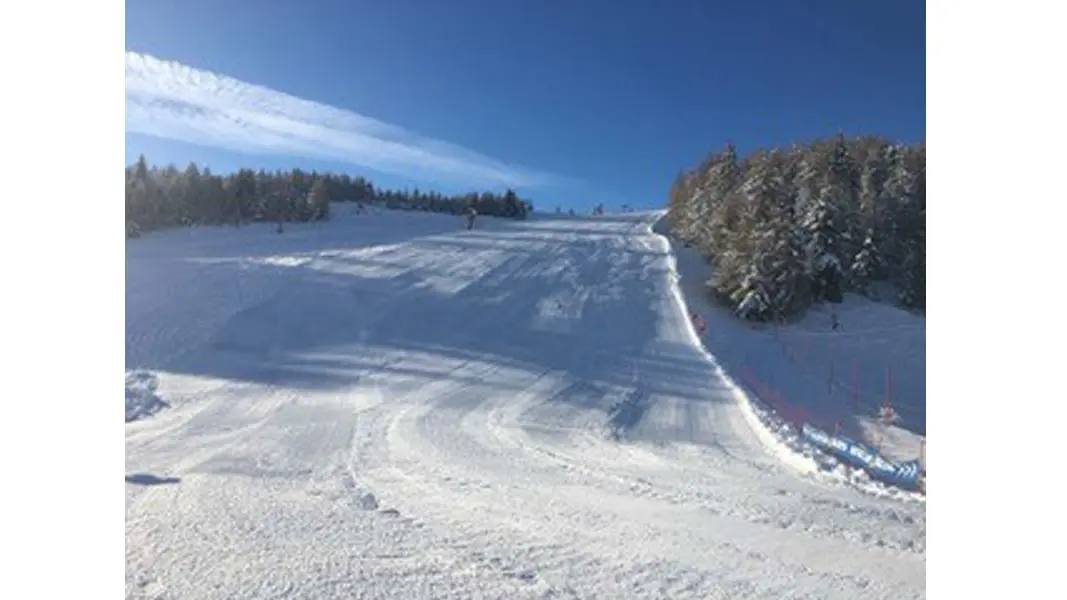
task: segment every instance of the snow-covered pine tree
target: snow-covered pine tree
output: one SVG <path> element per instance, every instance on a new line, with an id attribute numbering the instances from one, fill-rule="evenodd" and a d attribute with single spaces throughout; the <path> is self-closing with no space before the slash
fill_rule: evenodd
<path id="1" fill-rule="evenodd" d="M 732 267 L 734 280 L 730 283 L 729 296 L 734 304 L 736 313 L 743 318 L 754 320 L 765 320 L 772 317 L 774 310 L 770 288 L 773 278 L 768 261 L 768 254 L 773 242 L 769 239 L 771 211 L 777 181 L 772 172 L 768 153 L 761 152 L 749 157 L 737 191 L 732 199 L 739 212 L 731 244 L 733 259 L 737 263 Z"/>
<path id="2" fill-rule="evenodd" d="M 909 194 L 899 207 L 898 232 L 900 236 L 901 262 L 897 282 L 899 290 L 898 300 L 904 307 L 925 309 L 925 228 L 926 224 L 925 205 L 925 148 L 912 150 L 906 158 L 912 178 L 908 190 Z"/>
<path id="3" fill-rule="evenodd" d="M 883 228 L 886 241 L 883 245 L 883 252 L 887 259 L 888 274 L 889 281 L 898 282 L 900 278 L 900 271 L 899 267 L 903 252 L 901 245 L 906 227 L 904 216 L 915 190 L 916 175 L 910 165 L 906 148 L 896 146 L 890 153 L 889 173 L 883 193 L 886 212 Z"/>
<path id="4" fill-rule="evenodd" d="M 860 180 L 859 207 L 860 213 L 858 223 L 865 233 L 860 250 L 856 255 L 857 259 L 863 251 L 866 270 L 864 277 L 868 282 L 882 280 L 887 276 L 883 256 L 883 242 L 886 238 L 885 222 L 888 208 L 886 204 L 884 190 L 890 174 L 887 148 L 892 147 L 882 141 L 876 141 L 862 166 L 862 172 Z M 856 290 L 861 291 L 866 287 L 865 283 L 853 279 Z"/>
<path id="5" fill-rule="evenodd" d="M 799 197 L 801 192 L 801 172 L 803 168 L 803 154 L 795 143 L 788 152 L 781 152 L 783 188 L 782 197 L 787 215 L 790 220 L 796 222 L 800 209 Z"/>
<path id="6" fill-rule="evenodd" d="M 702 238 L 701 231 L 709 215 L 714 208 L 714 203 L 710 187 L 715 175 L 716 166 L 724 158 L 718 153 L 711 153 L 687 179 L 685 194 L 685 210 L 684 225 L 678 233 L 681 238 L 701 249 L 705 256 L 709 255 Z"/>
<path id="7" fill-rule="evenodd" d="M 769 154 L 767 166 L 773 185 L 768 188 L 763 213 L 761 241 L 758 246 L 763 264 L 771 279 L 770 291 L 772 308 L 776 318 L 787 317 L 806 307 L 811 301 L 810 280 L 805 263 L 803 240 L 794 219 L 795 200 L 791 183 L 787 178 L 791 175 L 790 160 L 777 150 Z"/>
<path id="8" fill-rule="evenodd" d="M 766 290 L 769 276 L 760 263 L 754 262 L 748 265 L 748 270 L 739 287 L 733 294 L 736 304 L 735 313 L 742 318 L 753 320 L 765 320 L 771 318 L 774 312 L 770 293 Z"/>
<path id="9" fill-rule="evenodd" d="M 140 227 L 136 221 L 137 215 L 137 191 L 133 176 L 133 171 L 127 168 L 125 187 L 125 215 L 126 237 L 128 239 L 136 238 L 140 236 Z"/>
<path id="10" fill-rule="evenodd" d="M 772 299 L 776 315 L 783 318 L 790 316 L 807 307 L 811 301 L 811 280 L 806 268 L 804 253 L 803 241 L 794 221 L 790 219 L 787 206 L 778 206 L 780 213 L 770 222 L 770 235 L 773 245 L 769 253 L 770 269 L 773 274 L 774 291 Z M 790 202 L 789 197 L 781 202 Z"/>
<path id="11" fill-rule="evenodd" d="M 240 169 L 233 179 L 232 188 L 235 200 L 235 204 L 236 218 L 239 223 L 255 219 L 257 211 L 255 172 L 250 169 Z"/>
<path id="12" fill-rule="evenodd" d="M 141 155 L 129 173 L 129 177 L 127 181 L 127 236 L 139 236 L 142 227 L 151 227 L 152 206 L 156 201 L 150 197 L 154 195 L 154 185 L 151 180 L 145 157 Z"/>
<path id="13" fill-rule="evenodd" d="M 860 249 L 855 256 L 850 266 L 850 279 L 854 290 L 864 294 L 869 291 L 871 282 L 875 279 L 875 274 L 880 271 L 880 259 L 878 250 L 875 244 L 873 230 L 869 230 Z"/>
<path id="14" fill-rule="evenodd" d="M 806 237 L 806 266 L 812 280 L 814 300 L 842 301 L 841 285 L 842 279 L 842 258 L 841 219 L 839 211 L 839 188 L 826 182 L 818 191 L 818 195 L 809 205 L 801 225 Z"/>
<path id="15" fill-rule="evenodd" d="M 838 221 L 840 237 L 840 258 L 851 258 L 859 252 L 865 230 L 862 219 L 860 202 L 861 182 L 861 170 L 850 152 L 849 143 L 842 132 L 836 138 L 830 149 L 827 159 L 826 175 L 829 185 L 836 188 L 834 196 L 837 207 Z M 850 273 L 842 269 L 842 283 L 851 288 Z M 849 265 L 842 259 L 843 267 Z"/>
<path id="16" fill-rule="evenodd" d="M 925 233 L 924 229 L 919 232 L 916 238 L 907 240 L 904 245 L 905 258 L 903 262 L 898 298 L 899 302 L 906 308 L 925 309 Z"/>
<path id="17" fill-rule="evenodd" d="M 732 215 L 728 218 L 735 224 L 729 228 L 724 226 L 716 230 L 714 244 L 717 250 L 711 258 L 712 274 L 708 284 L 714 297 L 734 305 L 737 301 L 735 294 L 750 271 L 749 263 L 752 252 L 751 245 L 753 239 L 746 228 L 746 224 L 741 213 L 745 206 L 744 196 L 740 190 L 733 190 L 725 200 L 722 211 L 727 211 Z"/>
<path id="18" fill-rule="evenodd" d="M 830 149 L 827 159 L 827 174 L 832 182 L 842 188 L 842 207 L 857 205 L 860 187 L 860 175 L 855 162 L 849 152 L 848 143 L 842 132 L 836 138 Z"/>
<path id="19" fill-rule="evenodd" d="M 684 242 L 688 247 L 696 246 L 706 258 L 715 254 L 714 244 L 714 236 L 708 227 L 708 221 L 714 218 L 724 194 L 728 193 L 732 185 L 731 173 L 736 171 L 736 150 L 730 144 L 723 153 L 707 155 L 696 171 L 679 173 L 671 187 L 668 217 L 672 233 Z"/>
<path id="20" fill-rule="evenodd" d="M 734 258 L 741 264 L 736 266 L 737 286 L 730 291 L 730 297 L 735 303 L 738 313 L 746 317 L 763 320 L 785 316 L 795 311 L 807 301 L 807 279 L 801 255 L 801 246 L 790 219 L 788 185 L 784 178 L 784 159 L 779 151 L 755 156 L 751 159 L 738 195 L 743 206 L 742 231 L 745 238 L 744 253 Z"/>
<path id="21" fill-rule="evenodd" d="M 889 169 L 886 159 L 885 144 L 881 144 L 872 151 L 868 153 L 866 161 L 861 166 L 859 201 L 863 230 L 869 230 L 875 227 L 882 207 L 881 200 L 885 184 L 889 177 Z"/>
<path id="22" fill-rule="evenodd" d="M 793 213 L 797 223 L 802 222 L 813 206 L 818 197 L 821 186 L 822 176 L 818 160 L 814 150 L 810 148 L 800 148 L 795 160 L 796 165 L 793 169 L 794 174 L 791 188 L 795 195 L 793 201 Z"/>
<path id="23" fill-rule="evenodd" d="M 202 215 L 206 206 L 202 185 L 200 169 L 195 163 L 190 162 L 180 177 L 174 210 L 175 216 L 181 225 L 185 226 L 200 224 Z"/>
<path id="24" fill-rule="evenodd" d="M 218 225 L 224 223 L 228 212 L 232 211 L 233 201 L 232 196 L 224 185 L 222 179 L 211 174 L 206 167 L 200 181 L 201 204 L 197 219 L 200 223 L 210 225 Z"/>
<path id="25" fill-rule="evenodd" d="M 682 233 L 688 224 L 687 213 L 689 209 L 688 205 L 689 201 L 687 179 L 687 174 L 682 172 L 677 175 L 670 189 L 669 195 L 667 219 L 672 232 L 677 236 L 684 239 Z"/>
<path id="26" fill-rule="evenodd" d="M 728 143 L 723 152 L 707 163 L 707 169 L 694 199 L 698 206 L 695 212 L 692 234 L 693 242 L 706 257 L 713 257 L 725 250 L 730 232 L 733 228 L 735 211 L 730 207 L 731 193 L 736 187 L 741 173 L 735 147 Z"/>
<path id="27" fill-rule="evenodd" d="M 891 211 L 887 218 L 887 245 L 891 248 L 885 253 L 888 279 L 900 290 L 905 284 L 907 264 L 914 263 L 915 248 L 913 242 L 920 224 L 925 227 L 924 218 L 919 218 L 920 208 L 919 196 L 920 190 L 920 180 L 925 166 L 915 149 L 902 147 L 898 151 L 886 187 L 887 205 Z"/>

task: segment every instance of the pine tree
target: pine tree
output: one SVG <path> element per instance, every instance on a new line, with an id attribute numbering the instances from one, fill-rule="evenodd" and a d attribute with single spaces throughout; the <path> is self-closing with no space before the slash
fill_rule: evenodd
<path id="1" fill-rule="evenodd" d="M 711 165 L 702 195 L 704 204 L 701 208 L 693 227 L 693 242 L 707 256 L 713 256 L 722 251 L 726 240 L 729 236 L 728 231 L 737 225 L 738 212 L 735 206 L 731 206 L 731 192 L 741 181 L 742 174 L 738 162 L 736 150 L 733 144 L 728 144 L 723 152 Z"/>
<path id="2" fill-rule="evenodd" d="M 257 213 L 255 173 L 250 169 L 242 169 L 234 176 L 232 186 L 236 204 L 236 217 L 239 224 L 254 219 Z"/>
<path id="3" fill-rule="evenodd" d="M 209 225 L 218 225 L 227 222 L 229 214 L 232 213 L 234 202 L 232 196 L 224 185 L 222 179 L 212 175 L 206 168 L 200 180 L 200 214 L 195 218 L 199 223 Z"/>
<path id="4" fill-rule="evenodd" d="M 148 177 L 148 167 L 146 158 L 144 154 L 140 154 L 133 168 L 133 178 L 137 181 L 146 181 Z"/>
<path id="5" fill-rule="evenodd" d="M 849 140 L 840 135 L 775 153 L 779 176 L 773 203 L 751 201 L 769 153 L 761 152 L 743 160 L 724 160 L 728 152 L 709 156 L 693 171 L 681 171 L 670 189 L 668 219 L 673 234 L 688 246 L 696 246 L 713 266 L 709 286 L 714 295 L 735 307 L 746 298 L 745 307 L 790 314 L 804 309 L 812 300 L 841 300 L 844 289 L 863 290 L 870 282 L 887 278 L 905 295 L 900 300 L 917 306 L 924 296 L 924 268 L 912 267 L 925 263 L 924 228 L 919 228 L 915 198 L 924 198 L 925 146 L 896 146 L 873 136 Z M 722 167 L 736 161 L 736 177 Z"/>
<path id="6" fill-rule="evenodd" d="M 842 270 L 840 220 L 836 195 L 837 189 L 833 186 L 824 186 L 819 192 L 819 196 L 811 202 L 801 227 L 806 232 L 807 244 L 806 250 L 807 272 L 812 276 L 815 299 L 836 302 L 842 301 L 841 288 Z"/>
<path id="7" fill-rule="evenodd" d="M 862 244 L 864 229 L 860 202 L 861 190 L 861 170 L 857 165 L 849 149 L 849 144 L 842 132 L 836 138 L 829 152 L 825 185 L 833 190 L 832 196 L 836 211 L 840 250 L 838 257 L 842 266 L 847 266 L 852 261 L 845 262 L 846 257 L 850 259 L 858 253 Z M 843 269 L 840 273 L 842 284 L 851 287 L 850 273 Z"/>
<path id="8" fill-rule="evenodd" d="M 330 196 L 327 187 L 327 181 L 323 178 L 318 178 L 312 185 L 308 195 L 307 205 L 310 213 L 308 220 L 321 220 L 329 218 L 330 210 Z"/>
<path id="9" fill-rule="evenodd" d="M 125 212 L 126 234 L 127 239 L 135 238 L 140 236 L 140 230 L 136 220 L 137 214 L 137 190 L 133 176 L 133 170 L 127 170 L 127 176 L 125 184 Z"/>
<path id="10" fill-rule="evenodd" d="M 728 267 L 732 280 L 724 279 L 722 283 L 730 286 L 723 290 L 736 305 L 738 313 L 747 318 L 761 319 L 766 318 L 771 310 L 771 295 L 768 289 L 772 278 L 768 262 L 768 253 L 773 242 L 769 239 L 772 208 L 780 188 L 769 155 L 761 154 L 750 158 L 747 170 L 734 200 L 740 207 L 739 235 L 747 238 L 746 243 L 735 245 L 744 247 L 745 252 L 731 257 L 736 262 Z"/>
<path id="11" fill-rule="evenodd" d="M 764 320 L 771 317 L 773 313 L 773 307 L 770 294 L 767 289 L 767 284 L 769 276 L 764 265 L 759 262 L 753 262 L 747 265 L 746 272 L 738 288 L 732 295 L 736 303 L 736 313 L 743 318 L 758 320 Z"/>
<path id="12" fill-rule="evenodd" d="M 748 267 L 740 289 L 733 297 L 739 302 L 739 309 L 764 319 L 771 318 L 776 320 L 801 308 L 810 301 L 809 282 L 804 262 L 802 241 L 797 234 L 791 217 L 793 199 L 789 196 L 790 186 L 785 177 L 788 172 L 785 159 L 780 152 L 774 152 L 754 157 L 741 190 L 746 208 L 743 228 L 750 237 Z M 759 306 L 763 312 L 752 312 Z"/>
<path id="13" fill-rule="evenodd" d="M 867 235 L 861 247 L 854 258 L 850 267 L 850 278 L 854 288 L 861 293 L 866 293 L 872 280 L 880 270 L 880 257 L 874 241 L 874 234 L 872 229 Z"/>
<path id="14" fill-rule="evenodd" d="M 925 309 L 925 211 L 924 200 L 918 198 L 906 206 L 906 211 L 901 217 L 903 238 L 900 245 L 902 255 L 900 268 L 898 272 L 897 283 L 899 290 L 898 298 L 901 304 L 908 308 Z"/>
<path id="15" fill-rule="evenodd" d="M 514 191 L 511 189 L 507 189 L 504 195 L 503 202 L 503 216 L 513 218 L 519 218 L 523 211 L 518 198 Z"/>
<path id="16" fill-rule="evenodd" d="M 917 239 L 913 240 L 907 245 L 898 298 L 903 306 L 910 308 L 925 309 L 925 303 L 925 232 L 923 231 Z"/>
<path id="17" fill-rule="evenodd" d="M 901 258 L 897 281 L 899 289 L 899 300 L 904 307 L 925 309 L 925 228 L 926 224 L 925 205 L 925 156 L 924 149 L 916 149 L 904 157 L 907 171 L 906 195 L 901 200 L 896 221 L 900 240 Z"/>
<path id="18" fill-rule="evenodd" d="M 827 173 L 830 184 L 841 187 L 841 208 L 857 207 L 860 188 L 860 175 L 848 148 L 848 144 L 843 134 L 838 134 L 828 156 Z"/>
<path id="19" fill-rule="evenodd" d="M 882 196 L 885 184 L 889 177 L 888 165 L 885 158 L 885 151 L 880 148 L 869 156 L 866 162 L 862 165 L 860 181 L 859 201 L 861 216 L 861 228 L 871 234 L 877 226 L 882 206 Z"/>
<path id="20" fill-rule="evenodd" d="M 688 199 L 686 191 L 686 177 L 684 173 L 679 173 L 676 177 L 669 191 L 668 208 L 667 218 L 671 228 L 675 235 L 680 235 L 687 225 L 686 217 L 686 213 L 688 209 Z"/>
<path id="21" fill-rule="evenodd" d="M 776 320 L 799 311 L 811 303 L 811 281 L 806 267 L 803 240 L 790 215 L 789 205 L 791 198 L 779 198 L 771 206 L 771 213 L 763 229 L 763 254 L 771 279 L 770 291 L 772 309 Z"/>
<path id="22" fill-rule="evenodd" d="M 186 226 L 200 224 L 205 212 L 206 205 L 202 188 L 201 174 L 198 166 L 194 163 L 190 163 L 181 176 L 177 201 L 174 206 L 175 217 L 181 225 Z"/>

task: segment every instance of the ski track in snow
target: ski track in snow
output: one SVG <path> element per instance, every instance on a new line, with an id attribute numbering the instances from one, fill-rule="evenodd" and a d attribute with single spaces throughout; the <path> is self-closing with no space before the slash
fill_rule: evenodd
<path id="1" fill-rule="evenodd" d="M 126 595 L 130 598 L 843 598 L 925 598 L 925 505 L 872 496 L 848 487 L 828 485 L 779 461 L 759 440 L 733 391 L 694 342 L 671 281 L 669 245 L 649 231 L 657 213 L 591 218 L 535 218 L 523 223 L 483 219 L 474 231 L 463 231 L 459 218 L 401 213 L 351 215 L 342 204 L 331 222 L 290 226 L 279 236 L 267 226 L 163 232 L 127 242 L 127 372 L 151 378 L 166 407 L 126 425 Z"/>

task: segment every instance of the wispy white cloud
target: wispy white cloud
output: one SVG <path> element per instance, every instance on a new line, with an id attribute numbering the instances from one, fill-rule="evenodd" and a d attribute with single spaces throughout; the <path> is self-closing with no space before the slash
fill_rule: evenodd
<path id="1" fill-rule="evenodd" d="M 562 183 L 564 179 L 552 174 L 505 163 L 447 142 L 425 138 L 375 119 L 204 70 L 134 52 L 125 53 L 126 131 L 244 152 L 323 159 L 354 164 L 409 177 L 483 186 L 535 187 Z"/>

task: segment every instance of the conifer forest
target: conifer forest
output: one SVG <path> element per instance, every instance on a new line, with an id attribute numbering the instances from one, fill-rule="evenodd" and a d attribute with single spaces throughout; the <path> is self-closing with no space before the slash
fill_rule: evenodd
<path id="1" fill-rule="evenodd" d="M 330 217 L 330 202 L 353 202 L 363 204 L 380 204 L 387 208 L 455 214 L 460 215 L 473 206 L 479 214 L 524 219 L 533 208 L 532 202 L 520 199 L 512 189 L 498 195 L 488 192 L 449 196 L 434 192 L 385 190 L 377 188 L 367 179 L 343 174 L 308 172 L 298 169 L 271 172 L 242 169 L 227 175 L 216 175 L 191 163 L 185 170 L 179 170 L 175 166 L 159 167 L 150 166 L 142 155 L 134 164 L 126 168 L 126 238 L 132 238 L 153 230 L 200 225 L 236 225 L 264 221 L 275 223 L 281 232 L 285 222 L 322 220 Z"/>
<path id="2" fill-rule="evenodd" d="M 687 246 L 698 249 L 709 263 L 708 293 L 744 318 L 762 321 L 783 321 L 799 315 L 814 302 L 841 302 L 844 293 L 862 294 L 918 312 L 925 309 L 925 144 L 901 145 L 876 137 L 848 139 L 841 135 L 785 149 L 760 150 L 740 159 L 732 144 L 706 158 L 696 169 L 680 174 L 670 190 L 668 216 L 671 233 Z"/>

